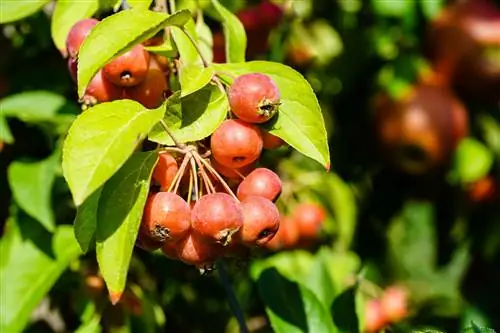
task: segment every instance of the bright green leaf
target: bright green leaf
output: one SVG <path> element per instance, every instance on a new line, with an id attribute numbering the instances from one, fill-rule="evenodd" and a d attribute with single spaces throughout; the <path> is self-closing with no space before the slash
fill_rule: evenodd
<path id="1" fill-rule="evenodd" d="M 223 31 L 225 42 L 225 49 L 226 61 L 230 63 L 240 63 L 245 61 L 245 54 L 247 43 L 247 39 L 244 27 L 240 20 L 232 13 L 220 4 L 218 0 L 211 0 L 211 3 L 216 14 L 215 18 L 219 20 L 223 27 Z"/>
<path id="2" fill-rule="evenodd" d="M 193 65 L 182 67 L 179 74 L 180 78 L 181 89 L 181 97 L 184 97 L 201 89 L 207 85 L 211 80 L 214 74 L 214 71 L 212 67 L 207 68 Z"/>
<path id="3" fill-rule="evenodd" d="M 182 11 L 170 16 L 166 14 L 152 11 L 137 9 L 132 9 L 119 12 L 104 19 L 95 26 L 83 43 L 79 52 L 78 75 L 78 95 L 82 97 L 88 84 L 100 68 L 117 56 L 121 55 L 137 44 L 142 42 L 151 37 L 166 26 L 181 26 L 186 23 L 190 16 L 189 11 Z"/>
<path id="4" fill-rule="evenodd" d="M 229 107 L 226 94 L 222 93 L 217 86 L 210 84 L 204 88 L 183 98 L 180 98 L 180 93 L 173 94 L 167 101 L 167 111 L 164 119 L 167 125 L 173 133 L 178 141 L 183 142 L 197 141 L 209 136 L 220 124 L 225 119 Z M 149 140 L 166 145 L 173 145 L 171 138 L 165 132 L 161 126 L 158 125 L 154 127 L 149 136 Z"/>
<path id="5" fill-rule="evenodd" d="M 455 152 L 454 159 L 454 164 L 452 173 L 463 183 L 470 183 L 478 180 L 487 175 L 493 163 L 493 155 L 489 149 L 480 142 L 472 138 L 464 138 L 459 144 Z"/>
<path id="6" fill-rule="evenodd" d="M 99 201 L 96 240 L 96 250 L 99 267 L 107 286 L 112 299 L 118 300 L 125 287 L 128 270 L 146 200 L 149 190 L 151 174 L 158 157 L 157 152 L 153 151 L 134 154 L 104 186 Z"/>
<path id="7" fill-rule="evenodd" d="M 160 45 L 148 46 L 145 47 L 146 50 L 153 53 L 169 58 L 172 58 L 177 56 L 177 50 L 174 49 L 169 41 L 165 41 L 164 43 Z"/>
<path id="8" fill-rule="evenodd" d="M 14 138 L 10 130 L 10 128 L 6 120 L 3 116 L 0 115 L 0 142 L 10 143 L 8 144 L 10 144 L 14 142 Z"/>
<path id="9" fill-rule="evenodd" d="M 161 120 L 165 111 L 164 105 L 154 110 L 145 109 L 141 104 L 130 100 L 118 100 L 112 102 L 99 104 L 85 111 L 73 123 L 65 140 L 63 150 L 63 173 L 73 196 L 74 202 L 78 206 L 84 202 L 86 198 L 96 190 L 118 170 L 129 157 L 140 142 L 149 132 L 153 126 Z"/>
<path id="10" fill-rule="evenodd" d="M 16 21 L 22 19 L 31 15 L 35 13 L 41 9 L 44 5 L 51 1 L 49 0 L 32 0 L 28 1 L 10 0 L 0 0 L 0 24 L 3 24 Z"/>
<path id="11" fill-rule="evenodd" d="M 314 263 L 314 256 L 309 252 L 301 250 L 297 250 L 289 252 L 281 252 L 267 258 L 253 261 L 250 272 L 253 280 L 257 280 L 264 270 L 271 268 L 276 268 L 279 272 L 282 275 L 288 279 L 302 284 L 306 283 L 308 275 Z"/>
<path id="12" fill-rule="evenodd" d="M 93 192 L 77 209 L 77 213 L 74 222 L 74 228 L 75 236 L 83 252 L 85 253 L 95 245 L 95 236 L 97 225 L 97 215 L 99 199 L 101 194 L 101 187 L 99 189 Z"/>
<path id="13" fill-rule="evenodd" d="M 99 0 L 88 0 L 84 1 L 78 0 L 58 0 L 56 3 L 51 23 L 51 32 L 54 43 L 59 50 L 64 54 L 66 54 L 66 39 L 71 28 L 75 23 L 83 19 L 88 18 L 95 14 L 99 7 Z"/>
<path id="14" fill-rule="evenodd" d="M 333 284 L 333 280 L 330 275 L 329 270 L 322 258 L 320 253 L 318 253 L 310 270 L 307 279 L 306 286 L 314 293 L 317 298 L 326 308 L 330 308 L 335 296 L 335 287 Z"/>
<path id="15" fill-rule="evenodd" d="M 316 332 L 329 333 L 337 331 L 327 310 L 309 289 L 295 282 L 289 281 L 279 274 L 277 270 L 272 267 L 262 272 L 258 280 L 258 285 L 259 293 L 266 306 L 266 312 L 268 315 L 275 333 Z"/>
<path id="16" fill-rule="evenodd" d="M 445 6 L 446 2 L 445 0 L 435 0 L 431 1 L 420 1 L 419 3 L 421 7 L 423 13 L 427 19 L 427 20 L 431 20 L 435 18 L 440 13 L 442 8 Z"/>
<path id="17" fill-rule="evenodd" d="M 27 222 L 32 224 L 33 220 L 17 221 L 10 219 L 6 226 L 6 232 L 0 241 L 1 264 L 0 269 L 0 280 L 3 286 L 9 286 L 1 290 L 0 297 L 0 332 L 22 332 L 29 320 L 31 313 L 54 284 L 72 260 L 76 259 L 80 254 L 79 247 L 74 237 L 71 226 L 61 226 L 57 228 L 54 234 L 49 234 L 42 228 L 38 229 L 29 224 L 25 226 L 27 235 L 21 232 L 17 223 Z"/>
<path id="18" fill-rule="evenodd" d="M 49 231 L 53 231 L 55 226 L 55 220 L 52 208 L 51 199 L 52 187 L 55 177 L 55 170 L 59 161 L 60 154 L 57 153 L 44 160 L 35 162 L 29 162 L 15 161 L 11 163 L 8 169 L 8 179 L 15 201 L 26 213 L 39 222 Z"/>
<path id="19" fill-rule="evenodd" d="M 133 8 L 143 9 L 145 10 L 149 9 L 150 6 L 153 1 L 154 0 L 127 0 L 127 3 Z"/>
<path id="20" fill-rule="evenodd" d="M 388 1 L 387 1 L 374 0 L 370 1 L 374 11 L 377 15 L 391 17 L 396 17 L 403 18 L 407 15 L 412 15 L 413 13 L 415 1 L 413 0 Z"/>
<path id="21" fill-rule="evenodd" d="M 330 161 L 326 130 L 323 117 L 316 97 L 311 87 L 301 74 L 289 67 L 278 63 L 262 61 L 252 61 L 242 64 L 213 64 L 215 70 L 228 81 L 232 81 L 226 74 L 237 76 L 248 73 L 260 72 L 269 76 L 276 82 L 281 94 L 281 104 L 277 116 L 264 125 L 271 133 L 279 137 L 303 154 L 317 161 L 329 169 Z"/>
<path id="22" fill-rule="evenodd" d="M 213 36 L 210 27 L 205 23 L 203 19 L 203 15 L 198 15 L 196 22 L 196 33 L 198 37 L 198 45 L 202 54 L 204 58 L 208 63 L 212 63 L 213 59 Z"/>
<path id="23" fill-rule="evenodd" d="M 196 27 L 194 21 L 190 18 L 187 22 L 183 27 L 185 32 L 182 31 L 181 28 L 173 27 L 171 31 L 172 32 L 172 36 L 179 54 L 179 58 L 183 65 L 191 65 L 195 64 L 202 65 L 202 62 L 197 50 L 193 43 L 198 43 L 198 37 L 196 31 Z M 192 42 L 188 36 L 192 37 L 193 41 Z"/>

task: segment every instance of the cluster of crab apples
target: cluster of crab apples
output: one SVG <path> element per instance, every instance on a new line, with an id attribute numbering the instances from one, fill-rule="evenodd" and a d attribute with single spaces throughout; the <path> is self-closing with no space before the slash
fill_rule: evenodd
<path id="1" fill-rule="evenodd" d="M 133 99 L 148 108 L 155 108 L 161 105 L 169 91 L 167 77 L 169 69 L 167 58 L 148 52 L 142 44 L 138 44 L 128 51 L 117 57 L 98 71 L 88 85 L 82 102 L 88 106 L 120 99 Z M 93 28 L 99 21 L 93 18 L 79 20 L 70 30 L 66 40 L 66 54 L 68 58 L 68 69 L 75 83 L 77 79 L 77 67 L 79 50 L 85 39 Z"/>

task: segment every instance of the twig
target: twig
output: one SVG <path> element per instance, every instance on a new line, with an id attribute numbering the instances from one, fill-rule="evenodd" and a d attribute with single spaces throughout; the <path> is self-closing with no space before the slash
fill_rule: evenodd
<path id="1" fill-rule="evenodd" d="M 159 122 L 160 124 L 168 135 L 172 140 L 176 146 L 182 149 L 183 148 L 185 148 L 185 145 L 179 142 L 175 137 L 173 133 L 168 127 L 164 120 L 163 119 Z"/>
<path id="2" fill-rule="evenodd" d="M 225 264 L 221 259 L 216 261 L 216 266 L 219 273 L 220 279 L 226 293 L 230 307 L 237 320 L 240 329 L 240 333 L 249 333 L 244 316 L 243 312 L 239 303 L 237 299 L 234 291 L 230 283 Z"/>
<path id="3" fill-rule="evenodd" d="M 188 38 L 192 44 L 195 48 L 202 62 L 204 67 L 207 68 L 209 65 L 203 54 L 201 50 L 196 42 L 186 29 L 184 27 L 180 27 L 183 32 Z"/>

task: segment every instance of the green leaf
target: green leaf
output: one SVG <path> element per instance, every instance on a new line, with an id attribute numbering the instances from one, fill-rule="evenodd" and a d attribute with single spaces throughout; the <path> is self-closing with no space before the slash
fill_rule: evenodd
<path id="1" fill-rule="evenodd" d="M 493 155 L 489 149 L 480 142 L 470 137 L 462 140 L 459 144 L 454 155 L 454 163 L 452 173 L 457 178 L 464 184 L 471 183 L 480 179 L 487 175 L 493 163 Z"/>
<path id="2" fill-rule="evenodd" d="M 31 15 L 35 13 L 41 9 L 44 5 L 51 1 L 49 0 L 30 0 L 32 1 L 0 0 L 0 24 L 3 24 L 16 21 L 22 19 Z"/>
<path id="3" fill-rule="evenodd" d="M 96 250 L 99 267 L 108 288 L 112 301 L 116 303 L 125 287 L 128 270 L 140 223 L 149 190 L 151 174 L 158 158 L 156 151 L 133 154 L 114 176 L 104 185 L 99 201 L 96 238 Z"/>
<path id="4" fill-rule="evenodd" d="M 83 252 L 85 253 L 95 245 L 95 237 L 97 225 L 97 216 L 99 199 L 101 194 L 101 188 L 99 188 L 90 195 L 77 209 L 77 213 L 74 222 L 74 228 L 75 236 Z"/>
<path id="5" fill-rule="evenodd" d="M 132 153 L 136 147 L 149 132 L 153 126 L 161 120 L 165 111 L 164 105 L 154 110 L 145 109 L 141 104 L 130 100 L 118 100 L 112 102 L 99 104 L 85 111 L 73 123 L 65 140 L 63 150 L 63 173 L 73 196 L 74 201 L 77 206 L 81 205 L 89 195 L 95 191 L 119 169 Z"/>
<path id="6" fill-rule="evenodd" d="M 177 140 L 183 143 L 187 142 L 200 140 L 208 136 L 215 131 L 215 130 L 225 118 L 229 107 L 226 94 L 221 92 L 217 86 L 211 84 L 206 86 L 202 89 L 181 99 L 179 91 L 167 99 L 167 111 L 164 119 L 167 125 L 173 133 Z M 166 145 L 173 145 L 173 142 L 160 125 L 154 127 L 149 136 L 149 140 Z"/>
<path id="7" fill-rule="evenodd" d="M 208 63 L 212 63 L 213 59 L 213 37 L 212 32 L 208 25 L 204 22 L 203 15 L 198 15 L 196 22 L 196 33 L 198 37 L 198 45 L 200 49 L 202 54 Z"/>
<path id="8" fill-rule="evenodd" d="M 301 250 L 294 250 L 296 251 L 278 253 L 265 259 L 256 260 L 252 261 L 251 272 L 252 279 L 256 281 L 262 273 L 264 271 L 269 268 L 276 268 L 279 272 L 282 275 L 288 279 L 302 284 L 306 283 L 308 275 L 314 262 L 314 256 L 309 252 Z"/>
<path id="9" fill-rule="evenodd" d="M 446 2 L 445 0 L 434 0 L 432 1 L 420 1 L 419 3 L 421 7 L 423 13 L 427 20 L 431 20 L 435 18 L 440 13 L 442 8 L 445 6 Z"/>
<path id="10" fill-rule="evenodd" d="M 281 276 L 276 269 L 272 268 L 263 271 L 258 280 L 258 285 L 259 293 L 266 306 L 266 312 L 268 315 L 275 333 L 316 332 L 337 332 L 330 316 L 326 309 L 309 289 L 295 282 L 290 281 Z"/>
<path id="11" fill-rule="evenodd" d="M 47 91 L 29 91 L 12 95 L 0 100 L 0 105 L 1 115 L 6 118 L 13 117 L 17 118 L 22 121 L 30 123 L 35 123 L 43 121 L 58 121 L 58 117 L 69 116 L 71 120 L 79 111 L 75 104 L 68 102 L 64 96 Z"/>
<path id="12" fill-rule="evenodd" d="M 331 309 L 333 320 L 336 326 L 343 332 L 362 332 L 363 330 L 364 324 L 360 315 L 363 308 L 362 304 L 362 298 L 357 284 L 348 288 L 337 297 L 333 303 Z"/>
<path id="13" fill-rule="evenodd" d="M 467 328 L 462 332 L 466 333 L 495 333 L 496 331 L 490 328 L 478 326 L 477 324 L 472 321 L 471 323 L 471 327 Z"/>
<path id="14" fill-rule="evenodd" d="M 95 26 L 83 43 L 79 52 L 78 67 L 78 95 L 82 97 L 88 84 L 97 72 L 97 71 L 114 58 L 126 52 L 136 45 L 151 37 L 166 26 L 181 26 L 187 22 L 190 17 L 189 11 L 181 11 L 170 16 L 166 14 L 152 11 L 137 9 L 131 9 L 119 12 L 104 19 Z"/>
<path id="15" fill-rule="evenodd" d="M 330 307 L 334 299 L 336 293 L 332 278 L 330 275 L 328 268 L 322 258 L 322 254 L 318 253 L 315 258 L 314 262 L 308 275 L 306 284 L 309 289 L 314 293 L 317 298 L 326 308 Z"/>
<path id="16" fill-rule="evenodd" d="M 215 18 L 220 21 L 223 27 L 223 31 L 225 42 L 225 49 L 226 61 L 229 63 L 240 63 L 245 61 L 245 54 L 247 43 L 247 39 L 244 27 L 240 20 L 232 13 L 223 6 L 222 6 L 218 0 L 211 0 L 211 3 L 215 12 Z"/>
<path id="17" fill-rule="evenodd" d="M 415 7 L 414 4 L 416 3 L 412 0 L 403 0 L 395 2 L 396 1 L 386 1 L 372 0 L 371 3 L 374 11 L 377 15 L 389 17 L 397 17 L 402 18 L 408 15 L 412 15 Z"/>
<path id="18" fill-rule="evenodd" d="M 62 54 L 66 55 L 66 39 L 71 28 L 75 23 L 83 19 L 93 16 L 99 7 L 99 0 L 88 0 L 84 1 L 78 0 L 67 0 L 61 1 L 61 0 L 56 2 L 56 3 L 51 23 L 51 33 L 54 43 Z"/>
<path id="19" fill-rule="evenodd" d="M 6 232 L 0 241 L 0 254 L 1 258 L 0 279 L 2 286 L 8 286 L 8 288 L 2 288 L 0 299 L 1 308 L 0 315 L 0 332 L 22 332 L 29 320 L 31 314 L 37 305 L 51 288 L 72 260 L 76 259 L 80 254 L 79 248 L 70 226 L 59 226 L 53 234 L 49 234 L 42 228 L 38 229 L 29 224 L 25 226 L 29 235 L 22 234 L 18 223 L 34 221 L 17 221 L 10 219 L 6 226 Z"/>
<path id="20" fill-rule="evenodd" d="M 149 9 L 150 6 L 153 1 L 154 0 L 127 0 L 127 2 L 132 8 L 136 8 L 145 10 Z"/>
<path id="21" fill-rule="evenodd" d="M 193 43 L 190 39 L 186 34 L 187 34 L 192 38 L 195 43 L 198 43 L 198 37 L 196 31 L 196 27 L 194 22 L 191 17 L 184 26 L 185 32 L 184 32 L 179 28 L 173 27 L 172 31 L 172 36 L 179 54 L 179 58 L 183 65 L 191 65 L 195 64 L 202 65 L 202 62 L 197 50 Z"/>
<path id="22" fill-rule="evenodd" d="M 329 169 L 330 161 L 326 130 L 323 117 L 316 97 L 311 87 L 301 74 L 289 67 L 278 63 L 262 61 L 253 61 L 242 64 L 214 64 L 215 71 L 229 83 L 232 79 L 225 74 L 228 73 L 233 76 L 238 76 L 243 74 L 259 72 L 269 76 L 276 82 L 281 94 L 281 105 L 278 113 L 269 123 L 263 124 L 271 133 L 279 137 L 301 153 L 317 161 Z"/>
<path id="23" fill-rule="evenodd" d="M 169 58 L 172 58 L 177 56 L 177 50 L 175 50 L 169 41 L 165 41 L 164 43 L 160 45 L 150 46 L 146 46 L 145 49 L 150 52 Z"/>
<path id="24" fill-rule="evenodd" d="M 214 70 L 211 66 L 207 68 L 193 65 L 182 67 L 179 74 L 180 78 L 181 89 L 181 97 L 184 97 L 197 91 L 201 89 L 207 85 L 211 80 L 214 74 Z"/>
<path id="25" fill-rule="evenodd" d="M 36 162 L 29 162 L 15 161 L 11 163 L 8 169 L 8 178 L 13 196 L 16 202 L 26 213 L 39 222 L 49 231 L 53 231 L 55 227 L 55 220 L 51 203 L 51 198 L 52 188 L 55 177 L 55 171 L 61 154 L 57 153 L 44 160 Z"/>
<path id="26" fill-rule="evenodd" d="M 0 116 L 0 142 L 3 142 L 11 144 L 14 142 L 14 138 L 10 130 L 10 128 L 6 120 L 3 116 Z"/>

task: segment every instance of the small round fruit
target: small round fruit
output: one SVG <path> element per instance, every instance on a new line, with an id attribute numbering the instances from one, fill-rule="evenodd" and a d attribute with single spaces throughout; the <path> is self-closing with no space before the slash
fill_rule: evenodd
<path id="1" fill-rule="evenodd" d="M 125 89 L 125 96 L 140 103 L 150 109 L 156 108 L 160 106 L 168 93 L 168 86 L 166 78 L 162 70 L 154 58 L 150 56 L 149 69 L 143 82 L 136 86 Z"/>
<path id="2" fill-rule="evenodd" d="M 219 243 L 223 245 L 228 245 L 231 241 L 232 235 L 238 231 L 243 224 L 243 213 L 239 202 L 227 193 L 213 193 L 201 197 L 196 203 L 192 210 L 191 219 L 191 224 L 194 231 L 208 241 Z"/>
<path id="3" fill-rule="evenodd" d="M 291 219 L 288 217 L 282 216 L 280 219 L 279 229 L 275 235 L 265 246 L 269 249 L 275 251 L 286 249 L 290 249 L 297 245 L 300 237 L 299 231 L 297 226 L 293 219 Z"/>
<path id="4" fill-rule="evenodd" d="M 266 168 L 257 168 L 250 173 L 240 184 L 237 190 L 237 196 L 239 200 L 244 200 L 250 196 L 258 196 L 266 198 L 274 202 L 280 196 L 282 189 L 282 184 L 278 175 L 272 171 Z"/>
<path id="5" fill-rule="evenodd" d="M 163 243 L 155 240 L 150 237 L 147 233 L 143 232 L 143 230 L 139 230 L 139 232 L 138 236 L 136 240 L 136 246 L 146 251 L 154 251 L 162 247 Z"/>
<path id="6" fill-rule="evenodd" d="M 173 156 L 169 153 L 167 151 L 159 152 L 159 157 L 158 162 L 154 169 L 152 177 L 154 181 L 160 185 L 162 191 L 168 191 L 178 171 L 178 166 L 177 162 Z"/>
<path id="7" fill-rule="evenodd" d="M 393 322 L 398 322 L 405 318 L 408 314 L 408 308 L 407 310 L 408 302 L 408 295 L 407 291 L 403 288 L 398 286 L 392 286 L 385 290 L 380 302 L 383 312 L 388 321 Z"/>
<path id="8" fill-rule="evenodd" d="M 242 201 L 241 204 L 244 220 L 243 225 L 237 234 L 238 241 L 245 245 L 250 247 L 255 246 L 262 246 L 269 242 L 275 235 L 279 229 L 280 221 L 280 215 L 276 205 L 269 200 L 263 197 L 251 196 Z"/>
<path id="9" fill-rule="evenodd" d="M 207 241 L 195 233 L 191 232 L 177 243 L 177 257 L 183 262 L 187 264 L 193 265 L 199 268 L 211 267 L 216 259 L 222 255 L 222 250 L 220 246 L 216 244 Z"/>
<path id="10" fill-rule="evenodd" d="M 212 135 L 210 143 L 213 156 L 220 164 L 232 168 L 240 168 L 257 160 L 262 151 L 263 143 L 260 129 L 256 126 L 240 120 L 230 119 L 223 122 L 215 131 Z"/>
<path id="11" fill-rule="evenodd" d="M 90 104 L 101 103 L 116 100 L 122 98 L 123 94 L 122 89 L 114 85 L 105 78 L 101 69 L 94 77 L 90 82 L 86 89 L 84 100 Z"/>
<path id="12" fill-rule="evenodd" d="M 179 260 L 178 254 L 177 253 L 177 249 L 179 246 L 177 242 L 166 242 L 161 246 L 161 250 L 167 258 L 175 260 Z"/>
<path id="13" fill-rule="evenodd" d="M 230 106 L 233 113 L 239 118 L 247 122 L 254 123 L 264 123 L 271 119 L 278 111 L 280 103 L 280 92 L 274 81 L 269 76 L 259 73 L 243 74 L 236 78 L 229 90 L 228 94 Z"/>
<path id="14" fill-rule="evenodd" d="M 186 201 L 177 194 L 169 192 L 159 192 L 150 196 L 147 200 L 144 210 L 141 228 L 145 234 L 149 235 L 153 240 L 161 242 L 169 241 L 174 242 L 185 236 L 188 232 L 190 227 L 190 219 L 191 211 Z"/>
<path id="15" fill-rule="evenodd" d="M 257 7 L 260 13 L 260 20 L 262 25 L 271 28 L 278 26 L 282 19 L 284 15 L 284 11 L 282 7 L 270 1 L 262 1 Z"/>
<path id="16" fill-rule="evenodd" d="M 368 333 L 373 333 L 378 332 L 388 323 L 381 305 L 380 301 L 376 299 L 372 299 L 366 303 L 365 314 L 365 331 Z"/>
<path id="17" fill-rule="evenodd" d="M 248 174 L 255 169 L 255 167 L 256 163 L 254 162 L 240 168 L 233 168 L 227 167 L 221 164 L 216 160 L 212 158 L 211 160 L 211 164 L 214 169 L 223 176 L 232 179 L 240 179 Z"/>
<path id="18" fill-rule="evenodd" d="M 275 149 L 280 147 L 286 143 L 280 138 L 279 137 L 264 131 L 262 132 L 263 144 L 263 148 L 266 149 Z"/>
<path id="19" fill-rule="evenodd" d="M 303 203 L 296 206 L 293 212 L 292 217 L 295 221 L 298 227 L 301 237 L 308 239 L 313 239 L 317 237 L 321 229 L 323 223 L 326 217 L 324 209 L 319 205 L 312 203 Z"/>
<path id="20" fill-rule="evenodd" d="M 76 58 L 79 52 L 81 45 L 92 29 L 99 21 L 93 18 L 84 19 L 79 21 L 72 26 L 68 34 L 66 41 L 66 48 L 68 53 L 71 58 Z"/>
<path id="21" fill-rule="evenodd" d="M 68 69 L 70 76 L 74 83 L 77 83 L 77 60 L 74 58 L 69 57 L 67 63 Z"/>
<path id="22" fill-rule="evenodd" d="M 149 51 L 148 53 L 140 43 L 127 52 L 119 56 L 103 67 L 103 72 L 107 79 L 117 85 L 123 87 L 130 87 L 135 86 L 144 81 L 148 73 L 149 65 Z"/>

